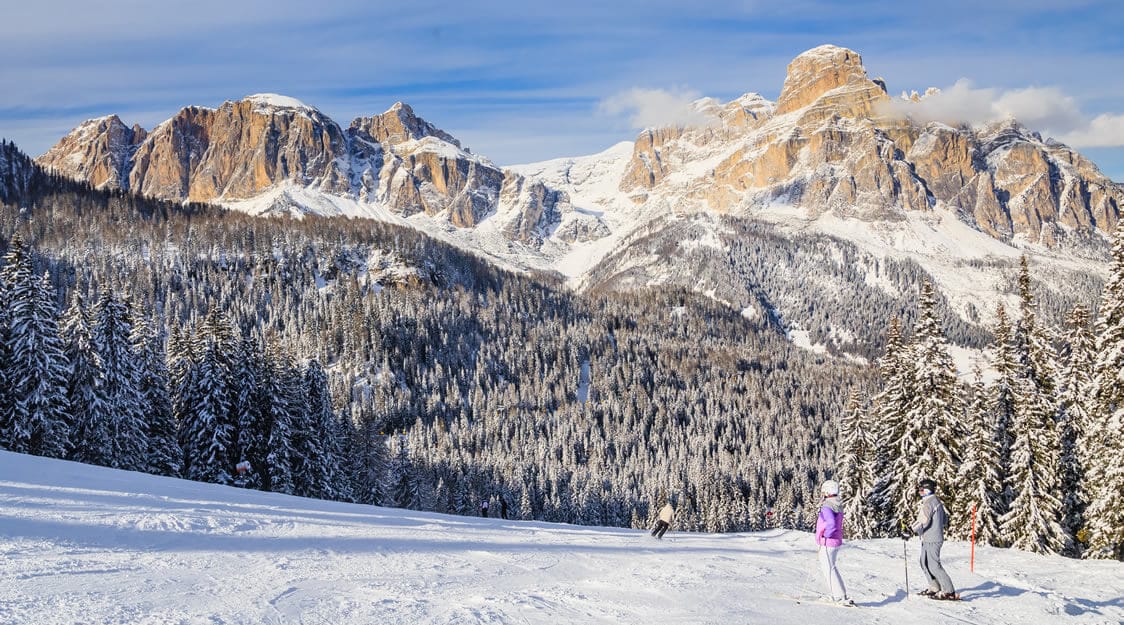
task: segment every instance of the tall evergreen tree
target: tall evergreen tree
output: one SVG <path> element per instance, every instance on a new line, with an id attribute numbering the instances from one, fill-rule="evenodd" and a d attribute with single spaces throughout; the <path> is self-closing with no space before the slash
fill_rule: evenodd
<path id="1" fill-rule="evenodd" d="M 1062 365 L 1058 382 L 1059 392 L 1058 426 L 1060 441 L 1060 491 L 1063 495 L 1062 504 L 1062 524 L 1068 533 L 1076 538 L 1083 535 L 1085 509 L 1089 500 L 1086 477 L 1086 464 L 1089 449 L 1088 424 L 1096 412 L 1093 383 L 1093 342 L 1089 327 L 1089 313 L 1082 305 L 1076 305 L 1067 319 L 1068 328 L 1063 340 Z"/>
<path id="2" fill-rule="evenodd" d="M 873 465 L 873 443 L 869 434 L 869 428 L 859 392 L 852 390 L 845 408 L 839 420 L 839 441 L 840 453 L 838 471 L 838 478 L 845 501 L 845 513 L 844 518 L 851 536 L 857 538 L 869 538 L 875 535 L 878 518 L 870 504 L 871 494 L 874 486 Z"/>
<path id="3" fill-rule="evenodd" d="M 1094 385 L 1096 401 L 1093 436 L 1100 441 L 1090 450 L 1089 469 L 1090 501 L 1086 511 L 1088 544 L 1086 557 L 1124 559 L 1124 477 L 1124 438 L 1120 434 L 1124 429 L 1124 219 L 1117 226 L 1113 242 L 1110 274 L 1102 292 L 1095 330 L 1096 357 L 1094 367 Z"/>
<path id="4" fill-rule="evenodd" d="M 257 342 L 251 336 L 243 336 L 238 345 L 233 363 L 232 377 L 234 388 L 231 396 L 233 421 L 236 427 L 231 459 L 236 465 L 244 461 L 249 463 L 249 469 L 239 477 L 239 484 L 249 488 L 263 488 L 261 472 L 267 465 L 269 430 L 265 406 L 269 406 L 260 388 L 264 368 L 263 355 Z"/>
<path id="5" fill-rule="evenodd" d="M 306 420 L 309 425 L 309 433 L 298 453 L 301 462 L 296 468 L 296 474 L 304 484 L 308 496 L 326 499 L 336 499 L 336 484 L 340 472 L 339 465 L 340 448 L 337 423 L 331 400 L 327 376 L 322 366 L 313 359 L 307 365 L 303 379 L 307 399 Z"/>
<path id="6" fill-rule="evenodd" d="M 884 356 L 878 361 L 879 372 L 883 383 L 882 391 L 872 398 L 872 416 L 871 425 L 882 434 L 873 442 L 873 483 L 870 501 L 871 510 L 878 518 L 877 532 L 881 535 L 896 535 L 900 516 L 897 506 L 903 485 L 896 463 L 903 433 L 905 415 L 912 387 L 911 369 L 908 365 L 906 350 L 902 340 L 900 321 L 894 317 L 889 326 Z"/>
<path id="7" fill-rule="evenodd" d="M 1008 477 L 1011 471 L 1010 460 L 1013 441 L 1011 432 L 1015 411 L 1015 398 L 1019 385 L 1018 374 L 1019 368 L 1014 342 L 1013 329 L 1003 305 L 999 304 L 996 311 L 996 324 L 994 334 L 994 350 L 990 366 L 995 372 L 996 376 L 989 388 L 989 395 L 986 408 L 994 420 L 995 448 L 999 462 L 999 477 L 1003 484 L 1003 492 L 997 502 L 999 517 L 1007 513 L 1013 494 L 1008 485 Z"/>
<path id="8" fill-rule="evenodd" d="M 137 471 L 146 465 L 145 454 L 148 448 L 147 431 L 143 413 L 144 399 L 140 389 L 140 375 L 138 358 L 132 347 L 132 315 L 125 303 L 111 294 L 107 288 L 101 295 L 95 316 L 95 324 L 92 330 L 92 342 L 102 364 L 103 377 L 102 384 L 105 394 L 110 426 L 109 447 L 106 454 L 106 466 Z"/>
<path id="9" fill-rule="evenodd" d="M 216 343 L 205 337 L 201 355 L 190 378 L 193 385 L 187 395 L 193 399 L 181 425 L 181 439 L 185 457 L 184 474 L 188 479 L 223 484 L 231 484 L 232 473 L 228 455 L 232 433 L 227 421 L 229 411 L 227 394 L 226 375 L 220 362 Z"/>
<path id="10" fill-rule="evenodd" d="M 916 485 L 924 478 L 934 479 L 942 488 L 948 489 L 954 484 L 961 457 L 962 426 L 959 421 L 962 410 L 955 367 L 940 323 L 936 315 L 936 301 L 932 286 L 926 281 L 921 289 L 919 318 L 909 350 L 913 363 L 911 396 L 905 417 L 895 474 L 903 480 L 898 492 L 897 512 L 901 521 L 912 521 Z"/>
<path id="11" fill-rule="evenodd" d="M 106 465 L 110 461 L 106 453 L 111 449 L 110 417 L 102 384 L 104 374 L 99 356 L 92 343 L 89 314 L 80 297 L 74 297 L 64 317 L 62 331 L 70 368 L 67 386 L 67 393 L 71 410 L 71 459 L 92 464 Z"/>
<path id="12" fill-rule="evenodd" d="M 269 434 L 265 473 L 267 477 L 267 489 L 273 492 L 295 494 L 294 473 L 294 463 L 296 455 L 293 445 L 294 424 L 300 425 L 304 408 L 303 388 L 295 366 L 279 345 L 271 343 L 266 353 L 266 365 L 262 388 L 268 398 L 268 412 Z"/>
<path id="13" fill-rule="evenodd" d="M 1061 524 L 1062 505 L 1057 493 L 1060 471 L 1059 439 L 1056 425 L 1057 405 L 1054 398 L 1056 389 L 1056 360 L 1051 342 L 1045 330 L 1038 324 L 1034 299 L 1031 292 L 1028 264 L 1023 256 L 1018 283 L 1021 315 L 1015 333 L 1015 345 L 1017 361 L 1014 417 L 1011 426 L 1013 441 L 1007 487 L 1013 495 L 1009 509 L 1000 519 L 1000 529 L 1006 542 L 1017 548 L 1043 553 L 1063 553 L 1072 549 L 1072 538 Z"/>
<path id="14" fill-rule="evenodd" d="M 170 378 L 162 340 L 153 327 L 144 317 L 140 317 L 133 329 L 132 343 L 140 366 L 140 377 L 139 381 L 145 419 L 147 445 L 145 470 L 159 475 L 180 476 L 182 454 L 177 439 L 178 427 L 174 420 L 171 399 Z"/>
<path id="15" fill-rule="evenodd" d="M 969 521 L 974 510 L 975 516 L 976 538 L 980 543 L 998 546 L 1003 545 L 999 527 L 999 520 L 1005 509 L 1002 505 L 1004 489 L 1000 459 L 996 449 L 998 436 L 995 418 L 988 408 L 988 391 L 984 382 L 981 368 L 977 365 L 975 369 L 974 381 L 970 388 L 966 411 L 967 422 L 964 458 L 959 470 L 957 482 L 963 493 L 963 509 L 954 512 Z M 958 538 L 965 539 L 969 537 L 971 525 L 965 523 L 959 525 Z"/>
<path id="16" fill-rule="evenodd" d="M 32 267 L 30 254 L 17 239 L 8 254 L 4 257 L 5 265 L 0 273 L 8 286 L 7 377 L 11 410 L 0 418 L 0 446 L 13 451 L 53 457 L 66 457 L 69 440 L 69 406 L 66 394 L 66 385 L 69 369 L 62 340 L 59 334 L 56 308 L 51 291 L 49 275 L 36 279 Z"/>

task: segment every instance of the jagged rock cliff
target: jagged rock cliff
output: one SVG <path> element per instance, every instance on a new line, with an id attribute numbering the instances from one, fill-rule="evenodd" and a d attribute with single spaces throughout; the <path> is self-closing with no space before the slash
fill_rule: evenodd
<path id="1" fill-rule="evenodd" d="M 444 219 L 457 228 L 473 228 L 494 212 L 508 223 L 504 231 L 523 243 L 540 243 L 568 207 L 566 194 L 544 188 L 471 153 L 455 138 L 416 116 L 409 106 L 398 102 L 383 114 L 354 120 L 346 130 L 316 109 L 289 97 L 264 94 L 224 103 L 218 108 L 188 107 L 147 133 L 139 127 L 127 128 L 116 115 L 83 123 L 38 160 L 41 165 L 104 188 L 119 188 L 166 199 L 227 202 L 252 199 L 285 184 L 367 203 L 374 203 L 404 217 L 419 213 Z M 521 193 L 524 187 L 538 191 Z"/>
<path id="2" fill-rule="evenodd" d="M 906 211 L 928 211 L 940 204 L 959 213 L 966 222 L 1002 241 L 1017 236 L 1051 246 L 1064 229 L 1112 231 L 1119 217 L 1124 188 L 1105 177 L 1090 161 L 1060 143 L 1045 140 L 1012 120 L 983 127 L 954 127 L 938 123 L 917 124 L 893 104 L 882 80 L 869 78 L 857 52 L 834 46 L 820 46 L 793 59 L 775 106 L 752 93 L 726 105 L 709 104 L 715 124 L 701 128 L 666 128 L 646 130 L 636 140 L 633 158 L 619 187 L 636 201 L 645 201 L 652 195 L 700 201 L 705 208 L 726 212 L 781 203 L 802 207 L 812 216 L 827 212 L 870 219 L 894 219 Z M 677 172 L 690 172 L 694 164 L 710 159 L 715 165 L 701 174 L 673 176 Z M 737 118 L 730 113 L 739 109 L 747 113 Z"/>
<path id="3" fill-rule="evenodd" d="M 994 239 L 1054 245 L 1074 233 L 1111 232 L 1119 218 L 1124 188 L 1105 177 L 1083 156 L 1012 121 L 983 126 L 914 122 L 903 99 L 889 96 L 884 81 L 868 76 L 859 53 L 827 44 L 798 55 L 791 63 L 776 103 L 753 92 L 726 103 L 704 98 L 694 106 L 712 122 L 700 126 L 647 129 L 637 137 L 624 164 L 589 162 L 585 176 L 533 177 L 555 165 L 502 168 L 466 149 L 456 138 L 416 116 L 410 107 L 400 102 L 381 115 L 356 119 L 345 129 L 315 109 L 285 96 L 259 95 L 209 108 L 189 107 L 147 133 L 112 116 L 84 123 L 38 160 L 43 165 L 99 185 L 168 198 L 254 205 L 250 211 L 334 209 L 339 204 L 321 198 L 344 198 L 360 207 L 376 207 L 398 217 L 460 229 L 469 245 L 494 245 L 489 251 L 506 255 L 506 242 L 553 246 L 548 255 L 528 261 L 547 267 L 576 244 L 618 234 L 663 211 L 743 214 L 776 205 L 795 206 L 812 218 L 825 214 L 886 223 L 943 209 Z M 600 183 L 596 195 L 575 200 L 580 183 L 593 175 Z"/>

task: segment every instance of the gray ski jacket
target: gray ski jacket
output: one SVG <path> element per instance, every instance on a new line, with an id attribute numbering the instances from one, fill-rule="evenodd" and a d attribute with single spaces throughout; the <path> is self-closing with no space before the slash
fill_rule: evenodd
<path id="1" fill-rule="evenodd" d="M 922 542 L 939 543 L 943 542 L 943 536 L 947 523 L 947 513 L 941 501 L 934 495 L 930 494 L 923 497 L 918 506 L 918 515 L 912 527 L 913 531 L 921 537 Z"/>

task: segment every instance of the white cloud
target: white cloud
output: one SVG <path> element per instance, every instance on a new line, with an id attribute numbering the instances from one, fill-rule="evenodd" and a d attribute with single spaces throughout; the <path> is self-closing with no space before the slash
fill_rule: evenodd
<path id="1" fill-rule="evenodd" d="M 1070 145 L 1081 147 L 1117 147 L 1124 146 L 1124 114 L 1101 114 L 1093 119 L 1087 126 L 1059 136 L 1058 139 Z"/>
<path id="2" fill-rule="evenodd" d="M 695 103 L 701 97 L 699 93 L 691 90 L 673 90 L 633 88 L 616 94 L 600 101 L 599 110 L 606 114 L 614 116 L 626 116 L 631 126 L 638 129 L 674 126 L 706 126 L 715 122 L 714 118 L 700 110 Z"/>
<path id="3" fill-rule="evenodd" d="M 890 113 L 909 117 L 920 122 L 936 121 L 953 125 L 964 124 L 982 124 L 1013 118 L 1026 127 L 1057 139 L 1075 147 L 1109 147 L 1124 146 L 1124 115 L 1106 113 L 1093 118 L 1082 112 L 1076 100 L 1054 87 L 1032 87 L 1010 90 L 974 87 L 970 81 L 962 79 L 948 88 L 930 93 L 916 102 L 906 99 L 894 99 L 890 105 Z"/>

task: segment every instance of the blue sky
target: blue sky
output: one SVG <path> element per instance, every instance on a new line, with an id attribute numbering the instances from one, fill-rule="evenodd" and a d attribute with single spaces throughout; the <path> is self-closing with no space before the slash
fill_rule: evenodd
<path id="1" fill-rule="evenodd" d="M 787 63 L 800 52 L 827 42 L 859 51 L 870 75 L 884 77 L 892 94 L 934 86 L 963 95 L 980 107 L 1016 111 L 1033 128 L 1073 143 L 1114 179 L 1124 182 L 1124 8 L 1112 1 L 947 1 L 939 3 L 791 0 L 783 3 L 748 0 L 699 4 L 679 1 L 430 2 L 242 0 L 63 2 L 6 3 L 0 33 L 0 134 L 37 156 L 83 119 L 111 113 L 149 128 L 190 104 L 212 106 L 253 93 L 274 92 L 299 98 L 345 125 L 356 116 L 381 113 L 399 99 L 479 153 L 505 165 L 596 152 L 636 135 L 639 126 L 657 120 L 662 111 L 629 94 L 663 92 L 665 104 L 703 95 L 728 100 L 752 91 L 774 100 L 781 89 Z"/>

